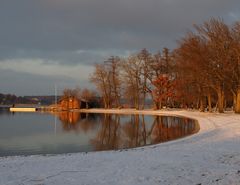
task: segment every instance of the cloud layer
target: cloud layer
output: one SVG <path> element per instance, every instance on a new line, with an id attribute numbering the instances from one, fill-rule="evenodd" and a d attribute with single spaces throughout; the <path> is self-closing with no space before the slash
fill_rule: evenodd
<path id="1" fill-rule="evenodd" d="M 33 73 L 34 70 L 28 68 L 24 71 L 17 70 L 27 61 L 32 61 L 31 66 L 38 66 L 38 71 L 45 70 L 44 65 L 55 65 L 55 68 L 48 69 L 52 72 L 51 78 L 56 77 L 62 72 L 61 76 L 65 76 L 63 68 L 69 69 L 69 66 L 76 66 L 84 68 L 86 72 L 91 72 L 87 66 L 104 60 L 111 55 L 122 55 L 139 50 L 145 47 L 153 51 L 161 50 L 164 47 L 174 48 L 176 45 L 176 40 L 183 36 L 187 29 L 191 28 L 194 23 L 198 24 L 212 17 L 220 17 L 230 23 L 239 19 L 240 16 L 238 12 L 240 7 L 239 1 L 235 0 L 169 0 L 122 0 L 120 1 L 112 0 L 22 0 L 2 0 L 0 8 L 0 21 L 1 25 L 0 34 L 0 67 L 1 71 L 6 70 L 11 70 L 16 77 L 17 72 L 35 74 L 44 78 L 50 75 L 40 72 Z M 87 73 L 85 73 L 83 78 L 87 84 Z M 16 88 L 14 93 L 21 93 Z M 6 61 L 10 67 L 6 69 Z M 3 89 L 8 90 L 7 84 Z M 0 87 L 3 83 L 1 77 Z M 28 91 L 29 95 L 34 92 Z M 41 60 L 41 65 L 39 66 L 39 60 Z M 77 77 L 72 78 L 77 81 Z"/>

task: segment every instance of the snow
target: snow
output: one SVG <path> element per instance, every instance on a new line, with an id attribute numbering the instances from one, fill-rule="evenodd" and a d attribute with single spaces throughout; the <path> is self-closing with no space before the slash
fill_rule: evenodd
<path id="1" fill-rule="evenodd" d="M 105 184 L 120 185 L 153 185 L 157 184 L 182 185 L 203 185 L 207 184 L 236 185 L 240 184 L 240 116 L 230 112 L 222 114 L 214 113 L 201 113 L 193 111 L 151 111 L 113 110 L 109 112 L 132 113 L 161 114 L 185 116 L 199 120 L 200 128 L 199 133 L 182 139 L 161 144 L 126 150 L 98 152 L 69 154 L 46 156 L 32 156 L 20 157 L 20 156 L 0 158 L 0 185 L 13 185 L 17 184 L 32 185 L 59 185 L 63 184 L 70 185 L 76 184 L 87 185 L 101 185 Z"/>

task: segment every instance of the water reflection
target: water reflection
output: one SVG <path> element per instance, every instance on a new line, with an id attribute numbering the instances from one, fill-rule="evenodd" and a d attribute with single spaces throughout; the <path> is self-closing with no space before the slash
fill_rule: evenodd
<path id="1" fill-rule="evenodd" d="M 121 139 L 120 134 L 121 136 L 120 116 L 119 115 L 103 114 L 105 115 L 101 116 L 100 123 L 100 128 L 97 133 L 95 138 L 91 139 L 91 143 L 97 151 L 102 150 L 112 150 L 121 148 Z"/>
<path id="2" fill-rule="evenodd" d="M 194 120 L 186 118 L 179 117 L 165 116 L 155 116 L 133 115 L 102 114 L 81 114 L 77 112 L 62 112 L 57 115 L 62 124 L 63 131 L 71 131 L 73 130 L 79 133 L 80 132 L 86 133 L 93 132 L 95 136 L 89 140 L 95 151 L 106 150 L 113 150 L 127 148 L 131 148 L 164 142 L 172 140 L 196 133 L 199 129 L 198 124 Z"/>
<path id="3" fill-rule="evenodd" d="M 95 114 L 88 114 L 84 113 L 74 112 L 63 111 L 63 112 L 56 113 L 62 125 L 63 130 L 66 131 L 70 131 L 75 130 L 73 131 L 79 132 L 84 131 L 82 132 L 86 133 L 95 129 L 98 122 L 96 117 Z"/>
<path id="4" fill-rule="evenodd" d="M 0 116 L 3 115 L 14 115 L 14 112 L 10 112 L 8 109 L 4 108 L 0 108 Z"/>
<path id="5" fill-rule="evenodd" d="M 163 116 L 165 117 L 155 117 L 154 124 L 153 122 L 152 128 L 149 133 L 151 137 L 152 143 L 153 144 L 159 143 L 176 139 L 176 138 L 180 138 L 194 133 L 198 131 L 199 129 L 199 127 L 197 123 L 193 120 L 186 118 L 171 117 L 167 117 Z"/>
<path id="6" fill-rule="evenodd" d="M 54 113 L 55 118 L 52 114 L 35 112 L 33 113 L 17 113 L 13 114 L 3 110 L 0 114 L 0 156 L 19 155 L 50 154 L 54 154 L 78 152 L 84 152 L 106 150 L 113 150 L 127 148 L 132 148 L 147 145 L 159 143 L 179 138 L 192 134 L 198 131 L 199 127 L 197 123 L 193 120 L 185 118 L 166 116 L 123 115 L 107 114 L 81 114 L 77 112 L 64 112 Z"/>

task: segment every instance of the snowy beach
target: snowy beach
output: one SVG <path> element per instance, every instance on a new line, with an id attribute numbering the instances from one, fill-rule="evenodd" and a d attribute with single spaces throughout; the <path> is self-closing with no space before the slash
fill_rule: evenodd
<path id="1" fill-rule="evenodd" d="M 236 185 L 240 184 L 240 115 L 229 112 L 223 114 L 213 113 L 201 113 L 193 111 L 156 111 L 146 110 L 142 111 L 126 110 L 98 110 L 94 109 L 85 111 L 91 112 L 131 114 L 135 113 L 157 115 L 173 115 L 184 116 L 198 120 L 200 126 L 200 130 L 197 134 L 173 141 L 155 145 L 132 149 L 125 150 L 97 152 L 42 156 L 26 156 L 4 157 L 0 158 L 0 185 L 13 185 L 17 184 L 32 185 L 57 185 L 64 184 L 71 185 L 75 184 L 88 185 L 101 185 L 105 184 L 120 185 L 152 185 L 156 184 L 183 185 L 202 185 L 209 184 Z"/>

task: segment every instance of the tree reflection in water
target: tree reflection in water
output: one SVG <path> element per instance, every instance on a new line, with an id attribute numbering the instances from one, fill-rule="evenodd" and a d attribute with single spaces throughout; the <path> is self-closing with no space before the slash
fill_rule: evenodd
<path id="1" fill-rule="evenodd" d="M 91 144 L 94 146 L 95 150 L 112 150 L 117 149 L 120 147 L 121 141 L 120 134 L 121 136 L 120 127 L 120 116 L 118 115 L 104 114 L 101 118 L 100 127 L 99 131 L 97 133 L 95 138 L 91 140 Z"/>
<path id="2" fill-rule="evenodd" d="M 188 119 L 189 118 L 169 117 L 162 117 L 156 116 L 151 130 L 149 133 L 149 134 L 151 137 L 152 144 L 154 144 L 168 141 L 195 133 L 199 130 L 199 128 L 194 120 Z"/>
<path id="3" fill-rule="evenodd" d="M 140 115 L 130 115 L 126 116 L 113 114 L 82 114 L 75 112 L 61 112 L 58 116 L 62 123 L 63 131 L 68 131 L 75 130 L 76 132 L 89 133 L 93 133 L 94 137 L 89 140 L 89 142 L 93 147 L 95 151 L 106 150 L 113 150 L 127 148 L 131 148 L 164 142 L 179 138 L 195 133 L 200 129 L 196 121 L 187 118 L 166 116 L 153 116 L 155 117 Z"/>
<path id="4" fill-rule="evenodd" d="M 123 135 L 124 140 L 124 144 L 123 147 L 126 148 L 131 148 L 145 145 L 147 144 L 146 129 L 145 124 L 145 120 L 143 115 L 131 115 L 131 120 L 124 125 L 122 129 L 123 129 L 124 137 Z"/>

